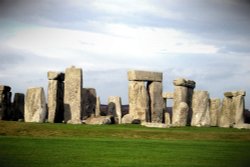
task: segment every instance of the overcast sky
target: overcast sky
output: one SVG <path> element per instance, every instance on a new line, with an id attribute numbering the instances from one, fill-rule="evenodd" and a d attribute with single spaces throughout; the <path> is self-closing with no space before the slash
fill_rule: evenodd
<path id="1" fill-rule="evenodd" d="M 241 90 L 247 90 L 246 105 L 250 109 L 250 60 L 250 2 L 245 0 L 140 0 L 11 0 L 0 0 L 0 84 L 12 86 L 12 92 L 20 92 L 25 93 L 28 87 L 44 87 L 47 91 L 47 71 L 63 71 L 68 67 L 74 65 L 83 69 L 83 87 L 95 87 L 102 103 L 107 103 L 108 96 L 121 96 L 123 104 L 128 103 L 128 90 L 127 71 L 131 69 L 156 71 L 163 72 L 164 80 L 164 91 L 174 91 L 172 82 L 175 78 L 182 77 L 196 81 L 196 90 L 208 90 L 211 98 L 223 98 L 224 91 Z"/>

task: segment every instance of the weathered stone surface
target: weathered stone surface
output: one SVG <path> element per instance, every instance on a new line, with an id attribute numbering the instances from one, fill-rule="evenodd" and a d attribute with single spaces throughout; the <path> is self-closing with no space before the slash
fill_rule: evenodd
<path id="1" fill-rule="evenodd" d="M 163 123 L 163 117 L 164 105 L 164 101 L 162 95 L 162 82 L 151 82 L 149 85 L 150 104 L 151 118 L 151 122 L 156 123 Z"/>
<path id="2" fill-rule="evenodd" d="M 172 124 L 176 124 L 176 126 L 181 126 L 179 125 L 186 126 L 187 122 L 188 116 L 189 107 L 187 103 L 188 93 L 188 88 L 183 86 L 175 86 L 174 91 L 173 107 L 172 120 Z M 187 105 L 187 109 L 188 107 L 187 113 L 183 113 L 185 110 L 186 109 L 184 103 Z"/>
<path id="3" fill-rule="evenodd" d="M 225 92 L 224 95 L 225 97 L 229 97 L 229 98 L 233 97 L 233 93 L 231 92 Z"/>
<path id="4" fill-rule="evenodd" d="M 175 126 L 186 126 L 187 122 L 187 117 L 189 108 L 187 104 L 188 103 L 182 102 L 180 102 L 178 106 L 179 107 L 176 107 L 174 112 L 176 112 L 173 115 L 172 121 L 172 125 Z"/>
<path id="5" fill-rule="evenodd" d="M 243 112 L 244 114 L 245 106 L 244 95 L 240 94 L 237 94 L 237 96 L 234 96 L 233 99 L 234 115 L 233 114 L 234 118 L 233 116 L 234 120 L 233 120 L 234 122 L 232 123 L 237 124 L 243 124 L 244 122 L 244 117 Z"/>
<path id="6" fill-rule="evenodd" d="M 172 92 L 164 92 L 163 94 L 162 92 L 162 97 L 165 99 L 173 99 L 174 97 L 174 93 Z"/>
<path id="7" fill-rule="evenodd" d="M 121 124 L 122 122 L 122 111 L 121 104 L 122 106 L 121 102 L 122 104 L 121 100 L 121 97 L 117 96 L 109 96 L 108 99 L 108 107 L 110 110 L 110 105 L 112 105 L 112 107 L 111 107 L 113 111 L 108 111 L 110 115 L 113 115 L 116 121 L 117 120 L 119 121 L 116 123 Z"/>
<path id="8" fill-rule="evenodd" d="M 232 126 L 231 121 L 231 112 L 233 109 L 233 103 L 232 98 L 224 97 L 222 104 L 222 108 L 219 118 L 219 127 L 223 127 L 227 128 L 231 126 Z"/>
<path id="9" fill-rule="evenodd" d="M 162 74 L 161 72 L 157 72 L 143 71 L 131 70 L 129 71 L 128 72 L 128 80 L 131 81 L 157 81 L 161 82 L 162 80 Z"/>
<path id="10" fill-rule="evenodd" d="M 63 121 L 64 113 L 64 106 L 63 102 L 64 92 L 64 84 L 62 81 L 58 80 L 49 80 L 48 83 L 48 122 L 53 123 L 60 123 Z"/>
<path id="11" fill-rule="evenodd" d="M 100 116 L 101 114 L 100 115 L 101 111 L 101 103 L 100 98 L 101 97 L 97 96 L 96 101 L 95 114 L 96 117 Z"/>
<path id="12" fill-rule="evenodd" d="M 210 125 L 213 126 L 218 126 L 219 116 L 219 115 L 221 111 L 221 100 L 219 99 L 210 99 Z"/>
<path id="13" fill-rule="evenodd" d="M 13 108 L 12 106 L 13 113 L 13 117 L 12 117 L 14 121 L 16 121 L 20 119 L 24 119 L 24 101 L 25 95 L 22 93 L 15 93 L 14 97 Z"/>
<path id="14" fill-rule="evenodd" d="M 55 80 L 64 81 L 65 75 L 65 74 L 61 72 L 49 71 L 47 74 L 47 78 L 50 80 Z"/>
<path id="15" fill-rule="evenodd" d="M 146 119 L 146 116 L 149 112 L 149 96 L 147 90 L 143 81 L 129 81 L 129 90 L 128 88 L 129 94 L 128 92 L 129 100 L 129 111 L 133 119 L 138 119 L 145 123 Z"/>
<path id="16" fill-rule="evenodd" d="M 25 112 L 24 119 L 25 117 L 25 122 L 37 122 L 41 123 L 45 121 L 46 115 L 47 113 L 45 96 L 43 87 L 39 87 L 37 88 L 29 88 L 26 93 L 25 100 Z"/>
<path id="17" fill-rule="evenodd" d="M 127 114 L 123 116 L 122 119 L 122 124 L 131 124 L 133 121 L 134 120 L 132 115 L 131 114 Z"/>
<path id="18" fill-rule="evenodd" d="M 100 116 L 98 117 L 90 117 L 85 120 L 84 123 L 87 124 L 101 125 L 106 124 L 113 124 L 114 122 L 114 118 L 111 116 Z"/>
<path id="19" fill-rule="evenodd" d="M 65 72 L 64 92 L 64 120 L 66 123 L 79 124 L 81 123 L 81 117 L 82 103 L 81 105 L 82 99 L 81 101 L 82 95 L 82 69 L 80 68 L 70 67 L 72 68 L 67 68 Z"/>
<path id="20" fill-rule="evenodd" d="M 93 88 L 83 88 L 82 91 L 82 117 L 90 117 L 91 115 L 95 115 L 96 105 L 96 90 Z"/>
<path id="21" fill-rule="evenodd" d="M 11 97 L 12 93 L 9 91 L 11 91 L 11 87 L 3 85 L 0 85 L 0 120 L 4 120 L 2 119 L 9 120 L 11 117 Z"/>
<path id="22" fill-rule="evenodd" d="M 191 125 L 194 126 L 209 126 L 210 124 L 209 104 L 209 95 L 207 91 L 195 91 L 193 92 L 192 105 L 192 112 L 193 110 Z"/>
<path id="23" fill-rule="evenodd" d="M 174 79 L 173 84 L 176 86 L 182 86 L 194 89 L 195 87 L 195 83 L 196 85 L 195 81 L 191 80 L 188 80 L 183 78 L 179 78 L 175 80 Z"/>
<path id="24" fill-rule="evenodd" d="M 165 123 L 168 127 L 169 126 L 171 125 L 170 114 L 168 112 L 163 113 L 165 114 Z"/>
<path id="25" fill-rule="evenodd" d="M 154 122 L 155 123 L 149 122 L 143 122 L 141 125 L 143 126 L 157 128 L 168 128 L 169 126 L 167 124 Z"/>

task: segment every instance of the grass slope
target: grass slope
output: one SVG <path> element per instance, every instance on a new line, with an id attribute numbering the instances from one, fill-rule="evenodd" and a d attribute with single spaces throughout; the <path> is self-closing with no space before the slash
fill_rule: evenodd
<path id="1" fill-rule="evenodd" d="M 147 128 L 136 125 L 111 125 L 101 126 L 79 125 L 49 124 L 38 124 L 0 121 L 0 166 L 72 166 L 168 166 L 224 166 L 250 166 L 250 130 L 229 129 L 215 128 L 195 128 L 191 127 L 163 129 Z"/>

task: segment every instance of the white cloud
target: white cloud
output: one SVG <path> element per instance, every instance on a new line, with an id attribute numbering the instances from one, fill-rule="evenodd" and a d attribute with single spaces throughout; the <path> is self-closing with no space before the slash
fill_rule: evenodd
<path id="1" fill-rule="evenodd" d="M 132 27 L 120 24 L 108 24 L 104 26 L 106 33 L 100 33 L 84 31 L 69 30 L 56 28 L 34 27 L 18 31 L 15 35 L 8 39 L 5 44 L 11 47 L 28 51 L 41 56 L 56 58 L 68 57 L 72 55 L 76 54 L 80 51 L 94 55 L 103 55 L 105 57 L 110 57 L 125 56 L 128 60 L 135 57 L 154 57 L 166 52 L 167 53 L 200 53 L 202 54 L 215 53 L 219 50 L 215 46 L 202 43 L 193 37 L 182 32 L 167 28 Z"/>

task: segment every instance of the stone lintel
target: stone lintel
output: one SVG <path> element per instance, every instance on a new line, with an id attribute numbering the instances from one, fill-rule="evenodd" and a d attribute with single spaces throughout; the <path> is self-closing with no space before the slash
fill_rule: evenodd
<path id="1" fill-rule="evenodd" d="M 163 94 L 162 92 L 162 97 L 165 99 L 173 99 L 173 95 L 174 97 L 173 92 L 164 92 Z"/>
<path id="2" fill-rule="evenodd" d="M 196 82 L 192 80 L 188 80 L 183 78 L 177 78 L 177 79 L 173 81 L 173 84 L 176 86 L 182 86 L 194 89 L 196 84 Z"/>
<path id="3" fill-rule="evenodd" d="M 64 81 L 65 75 L 65 74 L 61 72 L 49 71 L 47 74 L 48 79 L 51 80 L 57 80 Z"/>
<path id="4" fill-rule="evenodd" d="M 246 92 L 242 90 L 238 91 L 236 91 L 226 92 L 224 94 L 224 96 L 230 98 L 238 96 L 245 96 L 246 94 Z"/>
<path id="5" fill-rule="evenodd" d="M 10 92 L 11 91 L 11 87 L 9 86 L 4 85 L 0 85 L 0 91 L 3 92 Z"/>
<path id="6" fill-rule="evenodd" d="M 128 71 L 128 80 L 131 81 L 155 81 L 162 82 L 162 80 L 163 76 L 161 72 L 157 72 L 145 71 L 129 70 L 131 71 Z"/>

